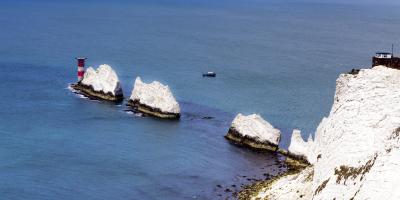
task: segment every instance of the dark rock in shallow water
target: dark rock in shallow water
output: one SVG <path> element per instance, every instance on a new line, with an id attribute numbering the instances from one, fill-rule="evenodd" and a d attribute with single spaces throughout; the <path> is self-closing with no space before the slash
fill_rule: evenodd
<path id="1" fill-rule="evenodd" d="M 360 69 L 353 69 L 349 72 L 348 73 L 348 74 L 357 75 L 359 73 Z"/>
<path id="2" fill-rule="evenodd" d="M 180 113 L 176 113 L 164 112 L 157 108 L 153 108 L 144 104 L 141 103 L 137 100 L 132 100 L 130 99 L 127 104 L 127 106 L 130 106 L 134 111 L 139 112 L 155 117 L 166 119 L 179 119 L 180 117 Z"/>
<path id="3" fill-rule="evenodd" d="M 274 151 L 274 152 L 278 150 L 278 145 L 273 144 L 269 142 L 261 142 L 253 138 L 246 136 L 247 135 L 244 136 L 238 132 L 235 128 L 231 127 L 228 132 L 225 136 L 225 138 L 229 140 L 238 145 L 250 147 L 255 150 L 262 151 L 266 151 L 264 150 L 270 151 Z"/>

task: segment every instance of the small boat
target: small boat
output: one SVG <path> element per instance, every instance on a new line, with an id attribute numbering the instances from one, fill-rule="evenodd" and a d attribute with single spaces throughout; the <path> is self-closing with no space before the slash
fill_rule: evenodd
<path id="1" fill-rule="evenodd" d="M 216 73 L 214 72 L 206 72 L 208 73 L 203 73 L 203 77 L 216 77 Z"/>

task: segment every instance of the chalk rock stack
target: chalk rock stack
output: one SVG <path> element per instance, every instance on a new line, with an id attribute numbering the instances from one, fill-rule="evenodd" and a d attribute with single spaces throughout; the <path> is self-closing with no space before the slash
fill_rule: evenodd
<path id="1" fill-rule="evenodd" d="M 164 85 L 157 81 L 147 84 L 143 82 L 140 77 L 137 77 L 135 81 L 133 90 L 130 98 L 127 105 L 131 107 L 136 111 L 156 117 L 160 118 L 169 119 L 180 119 L 180 108 L 179 104 L 175 99 L 171 91 L 167 85 Z"/>
<path id="2" fill-rule="evenodd" d="M 300 160 L 308 164 L 310 164 L 310 160 L 312 160 L 312 154 L 313 148 L 314 143 L 312 139 L 312 136 L 310 135 L 307 141 L 308 142 L 304 141 L 301 135 L 301 131 L 297 129 L 294 129 L 292 135 L 290 145 L 288 149 L 288 155 L 293 158 L 299 160 Z"/>
<path id="3" fill-rule="evenodd" d="M 378 66 L 371 69 L 363 69 L 355 74 L 341 74 L 337 80 L 333 106 L 328 117 L 323 119 L 318 127 L 315 135 L 314 148 L 309 154 L 304 153 L 312 165 L 297 174 L 284 176 L 272 183 L 253 198 L 278 199 L 312 199 L 316 200 L 329 199 L 400 199 L 400 148 L 400 70 L 388 68 L 383 66 Z M 297 152 L 307 152 L 305 149 Z"/>
<path id="4" fill-rule="evenodd" d="M 104 64 L 99 66 L 96 70 L 91 67 L 87 69 L 82 80 L 77 83 L 72 85 L 73 88 L 89 98 L 111 101 L 116 102 L 123 100 L 123 94 L 118 77 L 114 70 L 108 65 Z"/>
<path id="5" fill-rule="evenodd" d="M 250 147 L 258 150 L 262 150 L 277 151 L 281 133 L 279 130 L 274 128 L 271 124 L 264 120 L 260 115 L 254 114 L 246 116 L 241 114 L 238 114 L 233 121 L 230 128 L 228 132 L 225 136 L 225 138 L 237 144 Z"/>

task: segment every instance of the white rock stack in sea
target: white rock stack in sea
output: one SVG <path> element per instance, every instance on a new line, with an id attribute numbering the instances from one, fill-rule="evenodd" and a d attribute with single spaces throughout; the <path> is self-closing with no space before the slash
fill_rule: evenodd
<path id="1" fill-rule="evenodd" d="M 119 101 L 123 100 L 123 94 L 121 86 L 117 75 L 115 71 L 108 65 L 104 64 L 99 66 L 96 70 L 91 67 L 87 68 L 87 69 L 82 80 L 76 84 L 75 83 L 72 87 L 88 97 L 105 100 L 114 101 Z"/>
<path id="2" fill-rule="evenodd" d="M 260 150 L 265 150 L 276 151 L 278 148 L 281 133 L 279 129 L 274 128 L 271 124 L 263 119 L 260 115 L 254 114 L 246 116 L 241 114 L 238 114 L 233 121 L 229 130 L 225 137 L 226 138 L 238 144 Z"/>
<path id="3" fill-rule="evenodd" d="M 288 155 L 296 159 L 302 160 L 303 161 L 307 163 L 311 163 L 313 147 L 314 142 L 313 142 L 311 134 L 309 137 L 307 141 L 308 142 L 304 141 L 301 135 L 301 131 L 297 129 L 294 129 L 292 135 L 290 145 L 288 149 Z"/>
<path id="4" fill-rule="evenodd" d="M 140 77 L 137 77 L 135 81 L 134 86 L 128 105 L 135 109 L 137 111 L 153 116 L 161 118 L 172 119 L 180 119 L 180 108 L 179 104 L 174 97 L 170 89 L 167 85 L 164 85 L 157 81 L 147 84 L 143 82 Z"/>
<path id="5" fill-rule="evenodd" d="M 323 119 L 316 131 L 314 145 L 314 149 L 310 154 L 312 165 L 297 174 L 284 176 L 274 181 L 253 197 L 272 199 L 312 199 L 316 200 L 335 199 L 380 199 L 391 200 L 400 199 L 400 145 L 400 70 L 388 68 L 383 66 L 378 66 L 371 69 L 363 69 L 354 74 L 341 74 L 337 80 L 333 106 L 328 117 Z"/>

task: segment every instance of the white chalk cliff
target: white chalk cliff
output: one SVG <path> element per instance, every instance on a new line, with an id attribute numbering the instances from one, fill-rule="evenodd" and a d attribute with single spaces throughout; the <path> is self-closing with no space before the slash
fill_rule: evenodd
<path id="1" fill-rule="evenodd" d="M 239 113 L 235 118 L 232 123 L 231 127 L 235 129 L 239 134 L 244 137 L 246 136 L 255 140 L 259 142 L 265 142 L 270 143 L 274 145 L 278 145 L 280 140 L 280 130 L 279 130 L 275 128 L 268 122 L 263 119 L 260 115 L 254 114 L 246 116 Z"/>
<path id="2" fill-rule="evenodd" d="M 180 107 L 178 103 L 175 99 L 170 89 L 167 85 L 164 85 L 157 81 L 153 81 L 152 83 L 147 84 L 143 82 L 140 77 L 137 77 L 135 81 L 133 90 L 130 99 L 139 101 L 139 103 L 154 108 L 159 109 L 163 112 L 172 113 L 180 113 Z"/>
<path id="3" fill-rule="evenodd" d="M 87 69 L 84 74 L 83 81 L 82 79 L 81 84 L 89 86 L 92 86 L 94 90 L 100 92 L 109 93 L 109 92 L 114 95 L 118 95 L 122 94 L 122 89 L 117 75 L 115 71 L 108 65 L 104 64 L 99 66 L 96 70 L 91 67 L 87 68 Z"/>
<path id="4" fill-rule="evenodd" d="M 276 199 L 312 199 L 317 200 L 338 199 L 400 199 L 400 118 L 400 70 L 380 66 L 369 69 L 363 69 L 357 74 L 341 74 L 337 80 L 333 106 L 328 117 L 323 119 L 316 131 L 313 150 L 308 154 L 312 165 L 298 174 L 286 176 L 274 182 L 258 194 L 259 198 Z"/>

